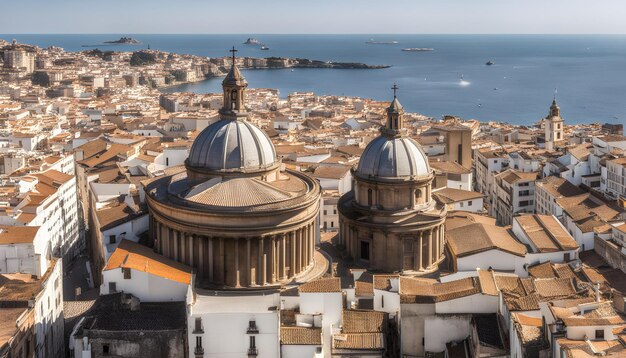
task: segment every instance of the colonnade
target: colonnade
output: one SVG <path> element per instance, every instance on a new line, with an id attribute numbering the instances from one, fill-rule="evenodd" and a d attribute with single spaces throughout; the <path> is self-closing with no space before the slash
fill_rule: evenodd
<path id="1" fill-rule="evenodd" d="M 151 217 L 150 222 L 151 237 L 155 238 L 155 251 L 166 257 L 194 268 L 199 279 L 213 284 L 234 287 L 251 287 L 278 284 L 291 279 L 303 272 L 312 264 L 315 250 L 315 229 L 314 220 L 289 231 L 264 235 L 232 237 L 200 235 L 170 228 L 165 224 Z"/>
<path id="2" fill-rule="evenodd" d="M 361 241 L 369 242 L 369 262 L 375 266 L 379 263 L 395 266 L 391 271 L 428 271 L 432 269 L 434 264 L 438 263 L 445 253 L 445 229 L 443 223 L 415 231 L 407 229 L 406 233 L 388 231 L 383 228 L 378 229 L 353 225 L 345 220 L 340 223 L 340 242 L 354 259 L 362 259 Z M 374 246 L 376 240 L 374 232 L 380 232 L 382 241 L 378 244 L 385 246 L 387 241 L 397 241 L 402 253 L 402 258 L 392 257 L 387 257 L 388 250 L 376 250 Z M 379 269 L 383 267 L 372 267 Z"/>

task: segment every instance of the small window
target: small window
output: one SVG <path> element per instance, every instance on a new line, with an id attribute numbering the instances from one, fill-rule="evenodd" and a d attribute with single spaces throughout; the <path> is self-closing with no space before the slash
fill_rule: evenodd
<path id="1" fill-rule="evenodd" d="M 109 235 L 109 244 L 115 244 L 116 242 L 116 235 Z"/>
<path id="2" fill-rule="evenodd" d="M 464 202 L 460 202 L 460 207 L 463 208 L 464 206 Z"/>
<path id="3" fill-rule="evenodd" d="M 116 283 L 114 282 L 109 282 L 109 293 L 113 293 L 117 292 L 116 287 Z"/>
<path id="4" fill-rule="evenodd" d="M 327 210 L 325 210 L 323 211 L 324 215 L 327 215 Z"/>
<path id="5" fill-rule="evenodd" d="M 198 348 L 202 348 L 202 338 L 201 336 L 197 336 L 196 339 L 196 346 L 197 350 Z"/>
<path id="6" fill-rule="evenodd" d="M 468 206 L 472 206 L 472 201 L 468 201 Z"/>
<path id="7" fill-rule="evenodd" d="M 604 330 L 595 330 L 595 338 L 598 339 L 604 339 Z"/>
<path id="8" fill-rule="evenodd" d="M 104 355 L 108 355 L 110 351 L 109 348 L 109 344 L 103 344 L 102 348 L 102 352 Z"/>
<path id="9" fill-rule="evenodd" d="M 372 189 L 368 189 L 368 206 L 372 206 L 372 198 L 373 196 Z"/>
<path id="10" fill-rule="evenodd" d="M 166 158 L 166 166 L 169 166 L 169 158 Z"/>
<path id="11" fill-rule="evenodd" d="M 251 349 L 255 349 L 256 347 L 255 336 L 249 336 L 249 341 L 250 345 L 249 348 Z"/>
<path id="12" fill-rule="evenodd" d="M 332 220 L 331 222 L 331 228 L 335 227 L 334 226 L 334 222 Z"/>
<path id="13" fill-rule="evenodd" d="M 131 279 L 131 269 L 129 268 L 122 268 L 122 270 L 124 275 L 124 279 Z"/>
<path id="14" fill-rule="evenodd" d="M 201 332 L 202 330 L 202 319 L 199 317 L 198 316 L 195 320 L 195 331 L 197 332 Z"/>

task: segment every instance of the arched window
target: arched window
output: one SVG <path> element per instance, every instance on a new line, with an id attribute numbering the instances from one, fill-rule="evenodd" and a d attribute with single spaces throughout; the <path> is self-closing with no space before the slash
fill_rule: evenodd
<path id="1" fill-rule="evenodd" d="M 420 203 L 420 199 L 422 198 L 422 191 L 420 189 L 416 189 L 415 194 L 416 203 Z"/>
<path id="2" fill-rule="evenodd" d="M 237 97 L 237 93 L 236 90 L 233 90 L 231 93 L 231 100 L 234 101 L 235 101 Z"/>
<path id="3" fill-rule="evenodd" d="M 373 198 L 373 194 L 372 189 L 368 189 L 368 206 L 372 206 Z"/>

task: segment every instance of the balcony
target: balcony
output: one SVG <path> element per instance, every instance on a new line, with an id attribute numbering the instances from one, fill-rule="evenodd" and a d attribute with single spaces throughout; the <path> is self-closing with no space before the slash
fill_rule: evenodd
<path id="1" fill-rule="evenodd" d="M 258 355 L 258 349 L 255 347 L 251 347 L 253 348 L 248 348 L 247 352 L 248 358 L 256 358 Z"/>
<path id="2" fill-rule="evenodd" d="M 197 358 L 200 357 L 204 356 L 204 350 L 202 346 L 196 346 L 194 350 L 194 354 Z"/>

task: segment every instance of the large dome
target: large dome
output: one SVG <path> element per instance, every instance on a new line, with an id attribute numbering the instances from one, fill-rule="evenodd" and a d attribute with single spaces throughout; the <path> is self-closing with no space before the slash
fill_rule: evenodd
<path id="1" fill-rule="evenodd" d="M 431 170 L 428 164 L 428 160 L 420 145 L 413 139 L 406 137 L 390 137 L 382 135 L 378 137 L 368 144 L 360 160 L 357 171 L 362 176 L 370 176 L 386 178 L 415 176 L 416 177 L 425 177 L 431 174 Z"/>
<path id="2" fill-rule="evenodd" d="M 265 132 L 244 120 L 221 119 L 204 129 L 195 140 L 191 148 L 187 164 L 192 167 L 210 170 L 237 170 L 248 171 L 263 170 L 276 165 L 276 154 L 274 146 Z"/>

